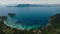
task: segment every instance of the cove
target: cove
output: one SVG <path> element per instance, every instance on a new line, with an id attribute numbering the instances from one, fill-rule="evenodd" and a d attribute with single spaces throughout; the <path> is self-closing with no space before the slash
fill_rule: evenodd
<path id="1" fill-rule="evenodd" d="M 3 17 L 4 15 L 8 17 L 7 20 L 4 21 L 5 24 L 10 27 L 24 30 L 27 29 L 32 29 L 41 28 L 47 25 L 48 24 L 48 20 L 50 17 L 51 16 L 55 14 L 60 13 L 60 7 L 1 7 L 0 9 L 1 13 L 0 11 L 0 17 L 2 13 Z M 11 17 L 9 16 L 8 13 L 15 13 L 17 15 L 13 17 Z"/>

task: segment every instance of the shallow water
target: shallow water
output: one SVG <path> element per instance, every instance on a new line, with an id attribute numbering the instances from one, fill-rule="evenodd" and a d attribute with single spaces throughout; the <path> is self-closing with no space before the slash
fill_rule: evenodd
<path id="1" fill-rule="evenodd" d="M 60 13 L 60 7 L 0 7 L 0 16 L 7 16 L 8 18 L 5 23 L 6 25 L 14 28 L 21 29 L 31 29 L 40 27 L 41 28 L 48 24 L 48 21 L 49 17 L 55 14 Z M 8 16 L 8 13 L 15 13 L 16 15 L 17 16 L 13 17 Z"/>

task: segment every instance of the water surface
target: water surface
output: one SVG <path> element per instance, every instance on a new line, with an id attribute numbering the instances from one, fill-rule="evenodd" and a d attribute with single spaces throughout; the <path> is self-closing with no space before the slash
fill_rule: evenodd
<path id="1" fill-rule="evenodd" d="M 58 13 L 60 13 L 60 7 L 0 7 L 0 16 L 7 16 L 8 18 L 5 23 L 7 26 L 19 29 L 24 29 L 22 30 L 27 29 L 31 29 L 40 27 L 41 28 L 47 25 L 48 23 L 48 21 L 49 17 Z M 8 16 L 8 13 L 15 13 L 16 15 L 17 16 L 13 17 Z"/>

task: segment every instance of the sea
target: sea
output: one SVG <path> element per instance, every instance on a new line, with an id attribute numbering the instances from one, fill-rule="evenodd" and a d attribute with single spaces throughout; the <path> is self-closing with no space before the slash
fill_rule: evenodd
<path id="1" fill-rule="evenodd" d="M 60 12 L 60 7 L 0 7 L 0 16 L 7 16 L 8 17 L 7 20 L 4 21 L 4 25 L 5 24 L 10 27 L 23 30 L 28 29 L 34 29 L 39 28 L 46 27 L 46 26 L 49 22 L 50 17 L 56 14 L 59 14 Z M 12 17 L 8 15 L 8 13 L 13 13 L 17 15 L 13 17 Z"/>

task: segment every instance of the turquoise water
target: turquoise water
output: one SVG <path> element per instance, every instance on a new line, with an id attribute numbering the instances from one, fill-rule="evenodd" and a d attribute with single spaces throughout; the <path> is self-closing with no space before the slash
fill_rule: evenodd
<path id="1" fill-rule="evenodd" d="M 58 13 L 60 13 L 60 7 L 0 7 L 0 16 L 7 16 L 8 17 L 7 21 L 6 19 L 4 23 L 7 25 L 7 26 L 15 28 L 24 30 L 25 29 L 31 29 L 40 27 L 41 28 L 47 25 L 48 23 L 48 21 L 49 17 Z M 17 16 L 13 17 L 8 16 L 8 13 L 15 13 L 16 15 Z"/>

